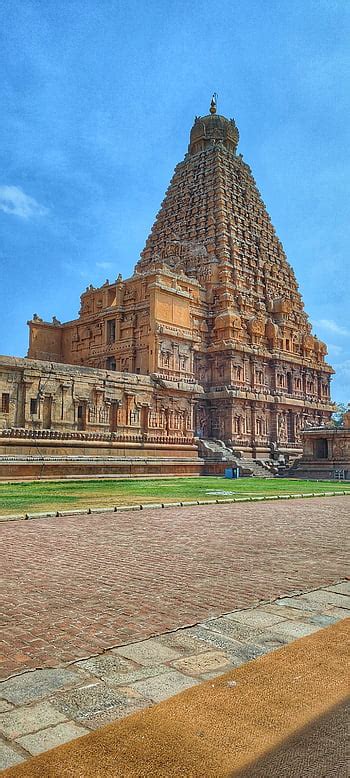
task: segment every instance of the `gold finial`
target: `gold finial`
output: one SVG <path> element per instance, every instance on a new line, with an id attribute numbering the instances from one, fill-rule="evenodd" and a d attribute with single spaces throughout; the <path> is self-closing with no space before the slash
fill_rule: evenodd
<path id="1" fill-rule="evenodd" d="M 217 106 L 217 95 L 218 94 L 214 93 L 211 100 L 210 109 L 210 113 L 212 114 L 216 114 Z"/>

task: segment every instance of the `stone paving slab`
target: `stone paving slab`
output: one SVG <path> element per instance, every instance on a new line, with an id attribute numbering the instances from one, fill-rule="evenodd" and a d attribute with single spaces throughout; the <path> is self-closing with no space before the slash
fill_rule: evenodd
<path id="1" fill-rule="evenodd" d="M 291 598 L 282 597 L 270 603 L 264 602 L 257 606 L 226 614 L 177 631 L 109 651 L 74 663 L 69 667 L 25 673 L 0 684 L 0 701 L 3 705 L 0 721 L 0 769 L 20 761 L 40 752 L 149 706 L 202 681 L 215 678 L 224 672 L 320 628 L 349 614 L 348 610 L 329 603 L 323 595 L 326 589 L 301 593 Z M 346 588 L 345 593 L 338 595 L 347 599 Z M 279 604 L 289 601 L 292 605 Z"/>
<path id="2" fill-rule="evenodd" d="M 310 594 L 301 595 L 301 599 L 305 600 L 306 604 L 311 601 L 327 606 L 330 605 L 347 609 L 348 609 L 350 613 L 350 596 L 345 595 L 332 592 L 328 590 L 319 590 L 319 591 L 310 593 Z"/>
<path id="3" fill-rule="evenodd" d="M 46 700 L 40 703 L 30 706 L 17 708 L 0 717 L 0 731 L 10 740 L 15 739 L 23 735 L 66 721 L 66 717 L 50 705 Z"/>
<path id="4" fill-rule="evenodd" d="M 266 631 L 266 627 L 255 628 L 235 621 L 229 616 L 224 616 L 221 618 L 206 622 L 205 627 L 215 633 L 217 632 L 239 643 L 247 643 L 254 644 L 258 636 Z"/>
<path id="5" fill-rule="evenodd" d="M 38 754 L 60 745 L 88 733 L 90 731 L 72 722 L 66 722 L 53 727 L 50 727 L 39 732 L 21 737 L 17 739 L 17 743 L 27 750 L 29 754 L 34 755 Z"/>
<path id="6" fill-rule="evenodd" d="M 320 603 L 315 596 L 316 592 L 312 591 L 305 594 L 305 596 L 291 597 L 285 597 L 276 601 L 276 607 L 291 607 L 296 610 L 303 611 L 303 614 L 299 614 L 299 618 L 303 619 L 312 614 L 314 610 L 322 607 L 325 613 L 331 610 L 334 612 L 336 608 L 340 610 L 340 614 L 345 618 L 350 614 L 347 608 L 339 608 L 327 602 L 327 597 L 321 597 Z M 322 589 L 321 592 L 327 591 Z"/>
<path id="7" fill-rule="evenodd" d="M 260 606 L 260 610 L 265 612 L 272 613 L 276 615 L 280 615 L 284 619 L 292 619 L 294 618 L 298 620 L 301 618 L 300 610 L 299 608 L 280 604 L 282 600 L 279 600 L 275 603 L 265 604 Z M 303 621 L 307 618 L 311 617 L 315 614 L 312 610 L 308 611 L 304 609 L 302 616 Z M 288 602 L 291 600 L 288 598 Z"/>
<path id="8" fill-rule="evenodd" d="M 176 659 L 181 655 L 180 652 L 162 644 L 158 641 L 151 638 L 144 642 L 127 645 L 115 650 L 115 653 L 133 660 L 141 665 L 147 666 L 151 666 L 155 664 L 155 662 L 160 663 L 174 659 Z"/>
<path id="9" fill-rule="evenodd" d="M 129 672 L 121 674 L 113 673 L 109 675 L 103 672 L 98 668 L 93 671 L 96 675 L 106 682 L 115 685 L 119 685 L 122 683 L 127 686 L 136 681 L 162 674 L 169 671 L 170 668 L 166 665 L 160 665 L 146 666 L 140 666 L 136 669 Z M 103 658 L 108 656 L 108 654 L 104 654 Z M 113 653 L 113 649 L 112 651 L 109 653 Z"/>
<path id="10" fill-rule="evenodd" d="M 350 617 L 349 609 L 339 608 L 335 606 L 330 606 L 332 607 L 326 607 L 323 612 L 326 615 L 330 615 L 335 616 L 339 619 L 345 619 Z"/>
<path id="11" fill-rule="evenodd" d="M 120 686 L 116 688 L 106 683 L 95 683 L 66 692 L 52 699 L 52 704 L 69 718 L 90 729 L 95 729 L 105 724 L 140 710 L 150 705 L 150 700 L 135 689 L 131 687 Z"/>
<path id="12" fill-rule="evenodd" d="M 283 620 L 283 615 L 276 615 L 267 613 L 259 609 L 251 611 L 244 610 L 242 611 L 237 611 L 227 616 L 227 618 L 236 622 L 236 621 L 254 628 L 261 628 L 269 627 L 278 623 Z"/>
<path id="13" fill-rule="evenodd" d="M 55 667 L 102 652 L 107 649 L 135 642 L 244 608 L 285 595 L 329 585 L 344 578 L 348 555 L 345 540 L 350 534 L 350 504 L 348 495 L 318 498 L 251 502 L 141 511 L 61 516 L 54 520 L 38 519 L 34 522 L 5 522 L 0 525 L 3 573 L 6 582 L 1 599 L 0 678 L 41 667 Z M 343 593 L 333 592 L 334 598 Z"/>
<path id="14" fill-rule="evenodd" d="M 190 657 L 184 657 L 181 659 L 172 662 L 172 666 L 183 673 L 195 676 L 201 676 L 204 674 L 220 671 L 222 674 L 226 668 L 230 668 L 231 664 L 224 652 L 216 651 L 209 651 Z"/>
<path id="15" fill-rule="evenodd" d="M 305 618 L 303 617 L 303 621 L 308 623 L 312 625 L 316 625 L 320 627 L 326 627 L 331 625 L 335 623 L 339 620 L 339 616 L 324 614 L 314 614 Z M 346 617 L 344 614 L 343 616 L 345 619 Z"/>
<path id="16" fill-rule="evenodd" d="M 264 653 L 263 648 L 250 641 L 242 641 L 229 637 L 225 634 L 215 630 L 211 629 L 211 623 L 207 622 L 196 627 L 191 628 L 191 634 L 197 637 L 206 646 L 206 650 L 214 647 L 226 653 L 230 660 L 232 667 L 237 667 L 246 662 L 256 658 Z"/>
<path id="17" fill-rule="evenodd" d="M 131 675 L 140 670 L 140 666 L 137 664 L 112 652 L 108 652 L 95 657 L 92 657 L 86 660 L 76 662 L 75 666 L 104 680 L 121 682 L 127 679 Z"/>
<path id="18" fill-rule="evenodd" d="M 205 644 L 196 637 L 189 634 L 189 628 L 185 629 L 180 629 L 174 632 L 163 634 L 156 639 L 163 644 L 175 648 L 181 656 L 195 655 L 204 652 L 206 648 Z"/>
<path id="19" fill-rule="evenodd" d="M 270 636 L 277 640 L 281 639 L 286 643 L 299 638 L 305 637 L 317 631 L 320 627 L 315 625 L 307 624 L 293 620 L 293 622 L 283 622 L 273 625 L 269 632 L 265 633 L 265 638 Z M 263 640 L 264 635 L 259 635 L 257 641 L 258 643 Z"/>
<path id="20" fill-rule="evenodd" d="M 0 769 L 1 771 L 7 768 L 20 763 L 26 760 L 26 758 L 29 758 L 29 752 L 20 754 L 18 749 L 12 747 L 0 739 Z"/>
<path id="21" fill-rule="evenodd" d="M 139 695 L 132 690 L 124 687 L 116 689 L 102 682 L 95 682 L 88 685 L 73 689 L 62 693 L 51 699 L 52 704 L 60 711 L 65 714 L 66 718 L 73 719 L 81 723 L 86 722 L 97 715 L 115 708 L 135 707 Z"/>
<path id="22" fill-rule="evenodd" d="M 185 689 L 197 684 L 199 681 L 194 678 L 189 677 L 175 670 L 162 675 L 136 682 L 132 687 L 143 695 L 154 702 L 161 702 L 169 697 L 179 693 Z"/>
<path id="23" fill-rule="evenodd" d="M 255 629 L 234 621 L 232 618 L 225 617 L 214 621 L 207 622 L 206 627 L 210 625 L 211 629 L 221 635 L 220 644 L 223 645 L 222 641 L 222 637 L 228 638 L 230 641 L 227 648 L 232 648 L 231 659 L 233 666 L 237 667 L 252 659 L 269 651 L 279 648 L 289 642 L 288 636 L 274 631 L 275 625 L 267 626 L 265 629 L 261 628 Z M 237 641 L 244 644 L 244 648 L 237 646 Z M 283 624 L 287 622 L 280 622 Z"/>
<path id="24" fill-rule="evenodd" d="M 83 679 L 84 675 L 71 668 L 57 668 L 55 669 L 44 669 L 20 675 L 3 682 L 0 685 L 0 695 L 13 704 L 22 704 L 36 700 L 47 696 L 57 689 L 76 684 Z"/>
<path id="25" fill-rule="evenodd" d="M 331 586 L 326 587 L 327 592 L 328 591 L 350 596 L 350 581 L 344 581 L 344 582 Z"/>

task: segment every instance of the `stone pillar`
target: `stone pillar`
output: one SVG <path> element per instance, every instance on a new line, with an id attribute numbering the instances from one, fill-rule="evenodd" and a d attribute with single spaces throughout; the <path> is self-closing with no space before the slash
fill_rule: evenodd
<path id="1" fill-rule="evenodd" d="M 229 360 L 229 384 L 231 385 L 235 383 L 235 365 L 233 357 L 230 357 Z"/>
<path id="2" fill-rule="evenodd" d="M 130 425 L 130 417 L 131 403 L 132 395 L 127 392 L 125 392 L 125 404 L 126 408 L 125 413 L 125 423 L 128 428 Z"/>
<path id="3" fill-rule="evenodd" d="M 252 453 L 254 457 L 255 456 L 256 436 L 256 403 L 252 402 L 254 403 L 251 403 L 251 443 L 253 451 Z"/>
<path id="4" fill-rule="evenodd" d="M 110 431 L 113 432 L 117 432 L 118 428 L 118 414 L 119 404 L 120 404 L 118 400 L 112 400 L 110 404 Z"/>
<path id="5" fill-rule="evenodd" d="M 272 406 L 272 408 L 270 405 L 270 423 L 269 440 L 270 444 L 276 444 L 277 446 L 278 438 L 278 434 L 277 413 L 276 408 Z"/>
<path id="6" fill-rule="evenodd" d="M 67 393 L 71 386 L 70 384 L 62 384 L 61 387 L 62 396 L 61 399 L 61 410 L 60 417 L 61 421 L 66 421 L 67 405 Z"/>
<path id="7" fill-rule="evenodd" d="M 42 427 L 45 429 L 50 429 L 52 422 L 52 395 L 43 395 L 42 402 Z"/>
<path id="8" fill-rule="evenodd" d="M 303 393 L 306 394 L 306 388 L 307 376 L 306 371 L 303 371 L 302 374 L 302 385 Z"/>
<path id="9" fill-rule="evenodd" d="M 141 412 L 141 430 L 142 434 L 146 435 L 148 434 L 149 426 L 149 415 L 150 409 L 149 405 L 144 404 L 146 405 L 142 405 Z"/>
<path id="10" fill-rule="evenodd" d="M 190 400 L 188 404 L 188 429 L 193 435 L 194 431 L 194 414 L 195 402 L 194 400 Z"/>
<path id="11" fill-rule="evenodd" d="M 225 415 L 225 430 L 226 434 L 225 436 L 226 440 L 233 440 L 235 435 L 234 428 L 234 420 L 235 406 L 233 401 L 231 401 L 226 404 Z"/>
<path id="12" fill-rule="evenodd" d="M 256 362 L 254 358 L 251 358 L 250 362 L 251 368 L 251 387 L 254 388 L 255 388 L 256 384 L 255 378 L 255 374 Z"/>
<path id="13" fill-rule="evenodd" d="M 276 363 L 272 363 L 273 375 L 273 389 L 276 391 L 278 389 L 277 378 L 277 374 L 278 366 Z"/>
<path id="14" fill-rule="evenodd" d="M 27 390 L 32 383 L 24 378 L 20 384 L 19 389 L 18 402 L 16 406 L 15 426 L 21 428 L 26 428 L 26 396 Z"/>
<path id="15" fill-rule="evenodd" d="M 115 341 L 118 342 L 120 341 L 121 333 L 121 315 L 122 314 L 118 313 L 115 318 Z"/>

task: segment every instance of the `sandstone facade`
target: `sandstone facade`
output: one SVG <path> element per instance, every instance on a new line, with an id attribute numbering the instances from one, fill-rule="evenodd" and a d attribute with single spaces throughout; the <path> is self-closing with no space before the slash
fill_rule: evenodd
<path id="1" fill-rule="evenodd" d="M 131 375 L 88 368 L 9 357 L 0 357 L 0 388 L 2 403 L 2 419 L 7 422 L 4 427 L 26 429 L 33 431 L 51 430 L 64 433 L 79 431 L 106 434 L 113 433 L 122 440 L 139 440 L 141 435 L 143 440 L 158 442 L 184 443 L 193 442 L 193 411 L 195 400 L 203 391 L 200 386 L 193 384 L 190 392 L 186 384 L 177 381 L 176 387 L 171 384 L 171 395 L 168 382 L 159 382 L 155 377 Z"/>
<path id="2" fill-rule="evenodd" d="M 301 450 L 301 430 L 309 423 L 319 425 L 331 417 L 330 380 L 332 369 L 325 361 L 326 346 L 313 335 L 295 277 L 275 232 L 248 165 L 237 152 L 238 131 L 234 121 L 217 115 L 214 101 L 209 116 L 195 118 L 187 154 L 176 170 L 132 278 L 108 281 L 100 288 L 88 287 L 82 295 L 79 319 L 61 324 L 55 317 L 50 324 L 35 314 L 30 323 L 29 359 L 36 362 L 37 378 L 24 401 L 19 390 L 12 416 L 5 412 L 0 415 L 2 426 L 94 431 L 104 429 L 114 432 L 116 426 L 126 436 L 149 434 L 162 437 L 188 439 L 195 436 L 231 441 L 234 448 L 253 456 L 269 456 L 274 449 L 292 453 Z M 28 403 L 38 392 L 38 413 L 28 415 Z M 73 368 L 63 368 L 63 364 L 74 366 L 74 398 L 71 391 L 72 378 L 61 378 L 66 369 L 71 377 Z M 48 363 L 55 363 L 56 382 L 47 379 Z M 39 388 L 47 381 L 43 398 Z"/>
<path id="3" fill-rule="evenodd" d="M 193 383 L 189 392 L 187 385 L 179 382 L 169 390 L 167 382 L 160 383 L 155 377 L 139 375 L 129 375 L 90 368 L 12 357 L 0 357 L 0 421 L 0 478 L 43 475 L 96 474 L 104 473 L 119 474 L 199 474 L 202 465 L 193 436 L 193 416 L 195 402 L 204 390 Z"/>

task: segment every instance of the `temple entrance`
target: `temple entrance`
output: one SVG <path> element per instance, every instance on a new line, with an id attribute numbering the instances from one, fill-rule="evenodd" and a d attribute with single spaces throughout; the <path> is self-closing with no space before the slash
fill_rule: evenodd
<path id="1" fill-rule="evenodd" d="M 328 457 L 328 440 L 324 438 L 321 438 L 316 440 L 314 444 L 315 450 L 315 457 L 318 459 L 327 459 Z"/>
<path id="2" fill-rule="evenodd" d="M 86 427 L 86 409 L 84 405 L 80 403 L 77 408 L 77 429 L 80 430 L 84 430 Z"/>

